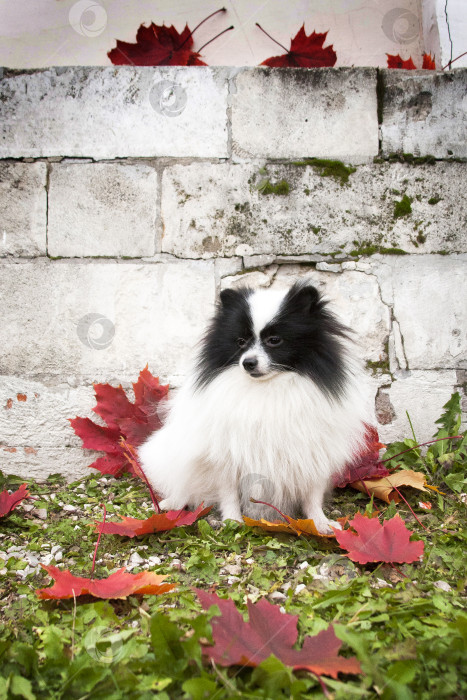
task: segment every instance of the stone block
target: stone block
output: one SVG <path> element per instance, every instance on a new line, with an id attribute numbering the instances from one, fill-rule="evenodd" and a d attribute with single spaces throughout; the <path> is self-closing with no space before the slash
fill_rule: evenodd
<path id="1" fill-rule="evenodd" d="M 339 319 L 354 331 L 355 339 L 359 345 L 360 356 L 366 361 L 386 363 L 385 347 L 390 330 L 390 313 L 388 308 L 381 299 L 378 282 L 375 276 L 355 271 L 346 271 L 339 274 L 332 272 L 321 271 L 301 265 L 284 265 L 279 267 L 271 288 L 283 288 L 292 284 L 295 280 L 304 278 L 308 280 L 318 288 L 330 303 L 330 308 L 335 312 Z"/>
<path id="2" fill-rule="evenodd" d="M 3 321 L 0 327 L 0 344 L 3 348 L 0 373 L 34 379 L 53 376 L 69 383 L 87 384 L 92 381 L 130 382 L 135 380 L 140 370 L 148 363 L 151 371 L 165 380 L 184 373 L 191 352 L 213 310 L 215 291 L 214 263 L 189 261 L 158 264 L 95 262 L 36 261 L 36 263 L 5 263 L 0 266 L 0 296 L 3 300 Z"/>
<path id="3" fill-rule="evenodd" d="M 51 474 L 60 473 L 70 482 L 94 473 L 99 477 L 101 472 L 94 470 L 89 470 L 89 466 L 101 453 L 86 450 L 76 447 L 36 447 L 16 447 L 8 445 L 0 445 L 0 452 L 2 463 L 2 471 L 7 474 L 13 474 L 22 478 L 27 481 L 33 478 L 39 481 L 44 480 Z"/>
<path id="4" fill-rule="evenodd" d="M 466 251 L 465 221 L 467 217 L 467 206 L 464 195 L 464 183 L 467 176 L 467 164 L 439 162 L 433 165 L 416 166 L 402 163 L 362 165 L 352 174 L 334 167 L 327 173 L 317 165 L 268 165 L 266 171 L 253 164 L 205 163 L 178 164 L 165 169 L 163 174 L 161 212 L 163 228 L 162 251 L 179 257 L 200 258 L 241 255 L 247 259 L 255 255 L 276 255 L 280 261 L 286 256 L 314 255 L 313 260 L 319 260 L 319 254 L 368 254 L 381 249 L 414 253 Z M 287 183 L 288 193 L 266 194 L 265 185 Z M 347 174 L 348 183 L 341 183 Z"/>
<path id="5" fill-rule="evenodd" d="M 345 160 L 354 163 L 366 162 L 378 154 L 378 129 L 376 95 L 376 70 L 371 68 L 358 68 L 280 69 L 261 67 L 241 72 L 235 78 L 235 91 L 232 97 L 232 142 L 233 158 L 237 160 L 255 158 L 299 158 L 307 156 Z"/>
<path id="6" fill-rule="evenodd" d="M 47 198 L 46 187 L 47 167 L 45 163 L 14 163 L 2 162 L 0 166 L 0 256 L 10 255 L 19 256 L 38 256 L 46 254 Z"/>
<path id="7" fill-rule="evenodd" d="M 381 128 L 382 138 L 382 151 L 385 156 L 397 152 L 423 156 L 431 155 L 437 158 L 467 158 L 467 69 L 460 68 L 444 72 L 394 70 L 381 70 L 381 77 L 383 89 L 382 122 Z"/>
<path id="8" fill-rule="evenodd" d="M 119 256 L 132 257 L 150 256 L 155 254 L 157 178 L 156 169 L 143 163 L 133 164 L 111 163 L 75 164 L 61 164 L 52 165 L 49 188 L 48 223 L 48 253 L 54 257 Z"/>
<path id="9" fill-rule="evenodd" d="M 395 320 L 399 325 L 404 354 L 409 370 L 461 369 L 467 367 L 467 254 L 447 256 L 413 256 L 401 257 L 385 256 L 381 262 L 374 261 L 373 270 L 380 282 L 383 301 L 392 307 Z"/>
<path id="10" fill-rule="evenodd" d="M 0 82 L 0 157 L 23 157 L 62 156 L 102 159 L 163 156 L 184 157 L 227 157 L 227 73 L 224 69 L 204 67 L 152 67 L 114 66 L 110 67 L 64 67 L 30 71 L 6 70 Z"/>
<path id="11" fill-rule="evenodd" d="M 94 391 L 91 383 L 86 386 L 71 386 L 60 378 L 58 382 L 30 380 L 22 377 L 0 376 L 0 434 L 4 443 L 17 448 L 24 447 L 60 448 L 81 446 L 82 442 L 74 433 L 68 419 L 78 416 L 89 417 L 98 422 L 99 418 L 91 411 L 95 404 Z"/>
<path id="12" fill-rule="evenodd" d="M 406 412 L 410 415 L 417 440 L 421 442 L 429 440 L 437 430 L 439 426 L 434 424 L 443 412 L 443 407 L 455 390 L 454 388 L 456 375 L 455 371 L 409 371 L 396 373 L 395 378 L 390 387 L 385 387 L 382 391 L 388 396 L 387 400 L 395 414 L 391 421 L 385 424 L 380 423 L 378 429 L 381 441 L 385 443 L 401 440 L 407 437 L 412 438 L 412 433 Z"/>

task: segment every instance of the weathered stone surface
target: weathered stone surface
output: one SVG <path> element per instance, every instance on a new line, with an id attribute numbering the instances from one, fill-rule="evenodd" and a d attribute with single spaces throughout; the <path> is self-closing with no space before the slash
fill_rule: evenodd
<path id="1" fill-rule="evenodd" d="M 376 70 L 369 68 L 274 69 L 261 67 L 238 73 L 235 80 L 236 91 L 232 97 L 232 146 L 234 159 L 243 160 L 253 157 L 276 158 L 293 158 L 309 156 L 340 159 L 355 163 L 366 162 L 378 153 L 378 130 L 376 96 Z"/>
<path id="2" fill-rule="evenodd" d="M 467 158 L 467 71 L 461 68 L 445 72 L 390 70 L 381 70 L 383 85 L 383 121 L 381 126 L 383 154 L 388 155 L 395 152 L 409 153 L 418 156 L 432 155 L 438 158 L 458 157 Z"/>
<path id="3" fill-rule="evenodd" d="M 386 443 L 412 436 L 410 425 L 406 413 L 408 412 L 413 425 L 416 437 L 419 442 L 429 440 L 439 427 L 434 424 L 443 411 L 443 406 L 449 399 L 454 390 L 456 375 L 455 371 L 410 371 L 396 373 L 395 380 L 392 385 L 381 390 L 387 395 L 388 399 L 396 414 L 394 419 L 390 422 L 379 426 L 379 433 L 381 441 Z"/>
<path id="4" fill-rule="evenodd" d="M 340 319 L 354 331 L 356 340 L 359 344 L 361 356 L 365 361 L 380 362 L 386 362 L 385 347 L 390 330 L 390 313 L 388 308 L 381 300 L 378 282 L 375 276 L 366 274 L 356 271 L 347 271 L 337 274 L 330 272 L 319 271 L 299 265 L 284 265 L 279 267 L 271 288 L 282 288 L 292 284 L 296 279 L 305 278 L 317 287 L 330 302 L 330 308 L 334 310 Z"/>
<path id="5" fill-rule="evenodd" d="M 23 256 L 37 256 L 46 254 L 47 197 L 46 190 L 46 163 L 25 164 L 21 163 L 0 163 L 0 256 L 10 255 Z"/>
<path id="6" fill-rule="evenodd" d="M 48 222 L 48 253 L 54 257 L 119 256 L 133 257 L 150 256 L 155 253 L 157 174 L 154 168 L 143 163 L 134 164 L 110 163 L 95 163 L 91 164 L 57 164 L 52 166 L 49 189 Z"/>
<path id="7" fill-rule="evenodd" d="M 342 186 L 339 177 L 323 177 L 320 169 L 312 166 L 268 165 L 266 174 L 253 164 L 229 164 L 195 163 L 168 167 L 163 173 L 161 214 L 164 230 L 162 250 L 180 257 L 207 258 L 219 256 L 242 255 L 248 260 L 252 255 L 297 255 L 327 253 L 373 252 L 379 248 L 397 249 L 416 254 L 440 251 L 466 251 L 465 226 L 467 207 L 464 195 L 464 184 L 467 174 L 467 164 L 439 162 L 433 165 L 416 166 L 398 163 L 365 165 L 349 176 L 348 183 Z M 289 187 L 289 194 L 262 194 L 267 181 L 274 183 L 285 181 Z"/>
<path id="8" fill-rule="evenodd" d="M 120 67 L 85 67 L 53 68 L 31 72 L 5 71 L 0 84 L 0 157 L 77 156 L 98 159 L 136 156 L 227 157 L 227 73 L 225 69 L 199 67 L 194 70 L 189 67 Z"/>
<path id="9" fill-rule="evenodd" d="M 1 467 L 2 471 L 8 474 L 14 474 L 27 480 L 33 478 L 39 480 L 46 479 L 48 475 L 55 473 L 61 473 L 65 475 L 68 481 L 73 481 L 88 475 L 92 471 L 100 477 L 99 471 L 89 470 L 88 466 L 102 453 L 98 453 L 76 447 L 59 447 L 55 448 L 49 447 L 16 447 L 8 445 L 0 445 Z"/>
<path id="10" fill-rule="evenodd" d="M 6 263 L 0 266 L 0 296 L 3 300 L 3 321 L 0 327 L 0 344 L 3 348 L 0 373 L 35 378 L 51 375 L 60 377 L 72 384 L 76 377 L 83 384 L 94 380 L 124 382 L 134 381 L 139 371 L 148 363 L 150 370 L 166 379 L 183 373 L 190 353 L 213 309 L 215 287 L 213 262 L 179 262 L 162 264 L 53 262 L 40 261 L 35 263 Z"/>
<path id="11" fill-rule="evenodd" d="M 0 433 L 2 442 L 17 447 L 51 447 L 55 448 L 78 447 L 83 443 L 75 435 L 67 419 L 77 416 L 89 417 L 100 422 L 91 409 L 96 404 L 92 385 L 72 387 L 63 381 L 58 383 L 40 382 L 12 376 L 0 376 Z"/>
<path id="12" fill-rule="evenodd" d="M 383 301 L 392 307 L 395 318 L 399 325 L 404 353 L 409 370 L 450 369 L 467 367 L 467 255 L 434 256 L 385 257 L 379 261 L 374 259 L 373 269 L 380 282 Z"/>

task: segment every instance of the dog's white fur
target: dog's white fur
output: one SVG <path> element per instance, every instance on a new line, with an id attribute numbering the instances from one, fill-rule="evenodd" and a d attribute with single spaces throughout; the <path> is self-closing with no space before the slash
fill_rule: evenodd
<path id="1" fill-rule="evenodd" d="M 373 422 L 366 398 L 364 374 L 349 350 L 347 365 L 350 369 L 344 397 L 339 400 L 331 398 L 321 391 L 312 380 L 292 372 L 267 371 L 268 358 L 257 342 L 261 369 L 268 373 L 255 380 L 244 370 L 241 363 L 250 350 L 240 358 L 240 363 L 225 370 L 201 389 L 195 387 L 194 371 L 172 401 L 166 422 L 139 450 L 142 466 L 151 484 L 164 498 L 160 505 L 164 509 L 180 509 L 187 504 L 197 507 L 201 502 L 220 506 L 222 518 L 241 520 L 242 514 L 272 518 L 271 508 L 259 510 L 248 501 L 251 495 L 259 496 L 289 515 L 301 510 L 307 518 L 312 518 L 318 530 L 325 533 L 338 524 L 327 519 L 322 509 L 323 498 L 334 474 L 339 472 L 361 447 L 364 439 L 364 422 Z M 256 336 L 273 316 L 287 290 L 277 294 L 254 292 L 251 306 Z"/>

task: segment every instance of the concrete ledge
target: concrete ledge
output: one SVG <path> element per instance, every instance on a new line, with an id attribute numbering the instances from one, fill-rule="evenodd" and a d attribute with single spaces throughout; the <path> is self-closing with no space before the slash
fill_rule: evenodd
<path id="1" fill-rule="evenodd" d="M 155 253 L 157 174 L 154 168 L 143 163 L 129 165 L 118 163 L 98 163 L 94 164 L 54 164 L 51 169 L 49 189 L 48 226 L 48 254 L 54 257 L 118 256 L 133 257 L 151 256 Z"/>
<path id="2" fill-rule="evenodd" d="M 418 156 L 432 155 L 438 158 L 467 158 L 467 69 L 455 69 L 447 72 L 393 70 L 381 70 L 381 77 L 383 89 L 382 118 L 382 151 L 385 156 L 395 152 L 409 153 Z"/>
<path id="3" fill-rule="evenodd" d="M 312 156 L 341 159 L 354 163 L 366 162 L 378 154 L 378 133 L 376 91 L 376 69 L 366 68 L 273 69 L 261 67 L 238 73 L 235 82 L 236 90 L 232 98 L 232 137 L 233 159 L 238 160 L 248 159 L 254 156 L 273 159 Z"/>
<path id="4" fill-rule="evenodd" d="M 73 67 L 31 71 L 6 71 L 0 83 L 0 157 L 27 157 L 60 156 L 91 157 L 95 159 L 162 156 L 187 157 L 227 157 L 227 71 L 215 68 L 163 67 L 153 68 L 122 66 L 105 68 Z"/>
<path id="5" fill-rule="evenodd" d="M 20 163 L 8 163 L 2 162 L 0 166 L 0 256 L 10 255 L 21 256 L 37 256 L 46 254 L 47 197 L 46 188 L 47 167 L 45 163 L 24 164 Z"/>

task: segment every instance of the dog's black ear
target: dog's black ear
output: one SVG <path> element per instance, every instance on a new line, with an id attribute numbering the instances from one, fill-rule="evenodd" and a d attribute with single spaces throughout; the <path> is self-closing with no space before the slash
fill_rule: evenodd
<path id="1" fill-rule="evenodd" d="M 305 313 L 310 313 L 315 309 L 321 299 L 320 294 L 316 288 L 310 284 L 305 285 L 297 285 L 292 288 L 289 293 L 291 296 L 291 302 L 296 308 Z"/>
<path id="2" fill-rule="evenodd" d="M 220 300 L 222 307 L 226 309 L 232 307 L 236 302 L 237 304 L 241 294 L 237 290 L 231 289 L 223 289 L 220 294 Z"/>

